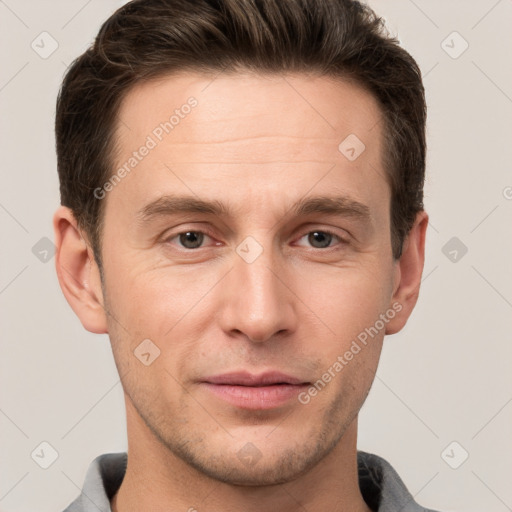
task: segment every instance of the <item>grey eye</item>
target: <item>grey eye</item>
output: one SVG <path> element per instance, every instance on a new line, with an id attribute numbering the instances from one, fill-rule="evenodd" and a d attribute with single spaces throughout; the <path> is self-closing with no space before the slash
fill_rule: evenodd
<path id="1" fill-rule="evenodd" d="M 192 231 L 188 231 L 183 233 L 179 234 L 179 241 L 182 246 L 188 249 L 194 249 L 199 247 L 202 245 L 204 238 L 204 233 Z"/>
<path id="2" fill-rule="evenodd" d="M 314 231 L 308 234 L 308 241 L 313 247 L 318 248 L 324 248 L 329 246 L 332 241 L 333 235 L 322 231 Z"/>

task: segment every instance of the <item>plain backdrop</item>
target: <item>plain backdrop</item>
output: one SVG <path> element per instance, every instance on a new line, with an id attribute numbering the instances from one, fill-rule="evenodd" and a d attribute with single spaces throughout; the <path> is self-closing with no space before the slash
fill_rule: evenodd
<path id="1" fill-rule="evenodd" d="M 406 329 L 386 339 L 376 380 L 360 415 L 359 448 L 385 457 L 392 463 L 420 504 L 445 511 L 502 512 L 512 509 L 512 370 L 511 318 L 512 308 L 512 235 L 512 122 L 512 0 L 375 0 L 370 2 L 422 68 L 429 109 L 426 207 L 430 215 L 425 272 L 420 299 Z M 56 95 L 66 67 L 89 46 L 101 23 L 124 2 L 111 0 L 60 0 L 50 1 L 0 0 L 0 50 L 1 160 L 0 215 L 1 231 L 0 304 L 1 308 L 0 397 L 0 511 L 61 511 L 79 494 L 88 465 L 98 454 L 126 450 L 125 414 L 121 388 L 107 336 L 86 333 L 61 293 L 53 265 L 51 217 L 59 202 L 53 127 Z M 47 469 L 41 468 L 40 451 L 55 459 Z"/>

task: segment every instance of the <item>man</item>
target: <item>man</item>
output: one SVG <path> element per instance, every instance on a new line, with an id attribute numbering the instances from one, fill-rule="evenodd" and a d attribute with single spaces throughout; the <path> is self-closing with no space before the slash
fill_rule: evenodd
<path id="1" fill-rule="evenodd" d="M 67 72 L 57 104 L 56 133 L 62 205 L 54 216 L 57 273 L 65 296 L 87 331 L 109 334 L 126 401 L 128 453 L 98 456 L 88 471 L 82 494 L 65 510 L 153 511 L 419 511 L 418 506 L 392 467 L 380 457 L 357 451 L 357 417 L 375 376 L 384 336 L 402 329 L 416 303 L 422 274 L 427 217 L 422 202 L 425 161 L 425 99 L 419 70 L 413 59 L 385 34 L 381 22 L 368 7 L 349 0 L 140 0 L 126 4 L 103 25 L 92 48 L 76 60 Z"/>

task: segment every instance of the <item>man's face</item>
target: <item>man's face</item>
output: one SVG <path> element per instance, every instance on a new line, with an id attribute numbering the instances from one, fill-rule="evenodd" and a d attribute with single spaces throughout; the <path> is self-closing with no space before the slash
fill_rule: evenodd
<path id="1" fill-rule="evenodd" d="M 237 74 L 208 77 L 197 74 L 182 74 L 137 86 L 127 95 L 120 110 L 116 170 L 127 163 L 130 170 L 106 195 L 105 223 L 103 232 L 104 298 L 109 315 L 109 335 L 126 396 L 129 428 L 148 429 L 163 446 L 206 474 L 230 483 L 274 483 L 293 479 L 327 455 L 354 422 L 376 372 L 384 331 L 378 317 L 390 310 L 397 277 L 390 242 L 390 193 L 382 163 L 382 120 L 376 101 L 356 85 L 300 75 L 286 77 Z M 174 197 L 212 203 L 210 209 L 198 207 Z"/>

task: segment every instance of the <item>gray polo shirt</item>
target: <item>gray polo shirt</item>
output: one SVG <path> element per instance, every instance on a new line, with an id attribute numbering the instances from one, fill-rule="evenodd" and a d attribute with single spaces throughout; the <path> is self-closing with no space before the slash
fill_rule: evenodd
<path id="1" fill-rule="evenodd" d="M 380 457 L 363 451 L 358 451 L 358 463 L 359 483 L 362 495 L 369 507 L 375 512 L 436 512 L 429 509 L 424 508 L 417 504 L 394 469 L 387 461 Z M 98 456 L 91 464 L 87 472 L 82 491 L 79 497 L 66 508 L 64 512 L 111 512 L 110 501 L 121 485 L 126 470 L 127 458 L 127 453 L 110 453 Z"/>

